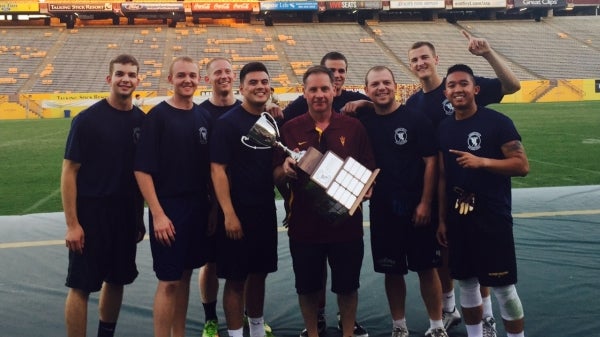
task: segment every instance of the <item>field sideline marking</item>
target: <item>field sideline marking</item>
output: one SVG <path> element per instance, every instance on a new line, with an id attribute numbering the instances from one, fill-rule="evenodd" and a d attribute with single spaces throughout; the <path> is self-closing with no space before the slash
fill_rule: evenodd
<path id="1" fill-rule="evenodd" d="M 550 217 L 562 216 L 577 215 L 596 215 L 600 214 L 600 209 L 593 209 L 591 210 L 582 210 L 560 211 L 538 212 L 531 212 L 517 213 L 513 214 L 513 218 L 527 218 Z M 17 248 L 25 248 L 46 246 L 65 245 L 65 240 L 43 240 L 41 241 L 28 241 L 20 242 L 0 243 L 0 249 Z M 283 232 L 287 231 L 287 228 L 278 227 L 278 232 Z M 368 227 L 370 224 L 369 220 L 363 222 L 364 227 Z M 146 235 L 143 240 L 148 240 L 150 236 Z"/>
<path id="2" fill-rule="evenodd" d="M 560 167 L 565 168 L 570 168 L 570 169 L 579 171 L 597 174 L 600 174 L 600 171 L 594 170 L 590 170 L 578 168 L 575 168 L 571 166 L 567 165 L 563 165 L 550 162 L 542 161 L 533 159 L 529 159 L 530 162 L 534 162 L 547 165 Z"/>
<path id="3" fill-rule="evenodd" d="M 33 210 L 34 210 L 41 205 L 47 202 L 47 201 L 55 196 L 60 193 L 60 188 L 58 188 L 47 196 L 41 199 L 36 202 L 31 206 L 23 211 L 24 214 L 29 213 Z"/>

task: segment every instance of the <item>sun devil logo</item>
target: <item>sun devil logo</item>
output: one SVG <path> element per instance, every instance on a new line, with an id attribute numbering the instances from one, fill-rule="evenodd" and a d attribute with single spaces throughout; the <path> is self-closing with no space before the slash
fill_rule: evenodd
<path id="1" fill-rule="evenodd" d="M 408 139 L 407 134 L 407 130 L 404 128 L 398 128 L 394 131 L 394 135 L 395 143 L 398 145 L 403 145 L 407 143 Z"/>
<path id="2" fill-rule="evenodd" d="M 133 130 L 133 140 L 134 144 L 137 144 L 140 138 L 141 130 L 141 128 L 139 127 L 135 127 Z"/>
<path id="3" fill-rule="evenodd" d="M 481 138 L 481 134 L 477 132 L 470 132 L 468 136 L 467 142 L 468 146 L 469 149 L 474 151 L 480 149 L 482 140 Z"/>
<path id="4" fill-rule="evenodd" d="M 442 106 L 443 110 L 447 116 L 452 115 L 454 112 L 454 108 L 452 105 L 448 100 L 449 99 L 444 99 L 443 103 L 442 101 Z"/>
<path id="5" fill-rule="evenodd" d="M 345 136 L 341 136 L 340 138 L 340 142 L 342 146 L 345 146 L 346 137 Z"/>
<path id="6" fill-rule="evenodd" d="M 207 144 L 208 142 L 208 132 L 206 128 L 207 127 L 201 127 L 198 129 L 199 133 L 200 144 Z"/>

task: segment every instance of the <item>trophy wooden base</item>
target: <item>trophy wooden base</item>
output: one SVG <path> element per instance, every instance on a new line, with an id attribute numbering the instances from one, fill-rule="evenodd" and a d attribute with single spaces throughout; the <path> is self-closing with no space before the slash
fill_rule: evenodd
<path id="1" fill-rule="evenodd" d="M 338 217 L 346 215 L 352 216 L 360 205 L 366 193 L 372 185 L 380 170 L 376 169 L 372 171 L 368 169 L 351 157 L 342 159 L 333 152 L 328 151 L 324 154 L 311 146 L 298 162 L 296 165 L 310 176 L 310 183 L 305 187 L 315 196 L 317 211 L 322 214 L 332 218 Z"/>

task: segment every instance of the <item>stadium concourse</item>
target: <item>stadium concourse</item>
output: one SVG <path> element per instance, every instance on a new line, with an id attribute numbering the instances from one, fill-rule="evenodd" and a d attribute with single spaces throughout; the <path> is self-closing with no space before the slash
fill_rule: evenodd
<path id="1" fill-rule="evenodd" d="M 518 189 L 513 190 L 515 224 L 514 228 L 518 259 L 519 277 L 518 290 L 524 305 L 526 320 L 526 337 L 545 337 L 597 336 L 600 329 L 598 292 L 600 272 L 600 208 L 600 186 L 588 186 Z M 0 335 L 4 337 L 64 336 L 64 303 L 67 289 L 64 285 L 67 262 L 67 251 L 64 245 L 65 224 L 62 213 L 0 216 L 0 302 L 3 308 L 0 317 Z M 267 278 L 265 316 L 277 337 L 296 337 L 303 326 L 296 298 L 286 231 L 282 226 L 279 232 L 279 270 Z M 137 280 L 126 288 L 124 302 L 115 336 L 139 337 L 152 335 L 152 304 L 156 283 L 152 267 L 148 239 L 139 243 L 137 260 L 140 274 Z M 358 317 L 369 331 L 371 337 L 389 337 L 391 324 L 381 275 L 374 273 L 370 256 L 368 221 L 365 221 L 365 257 L 362 271 Z M 422 336 L 428 324 L 415 273 L 408 275 L 407 317 L 411 336 Z M 188 315 L 188 336 L 200 336 L 204 318 L 197 287 L 193 287 Z M 327 337 L 341 337 L 336 328 L 336 301 L 329 292 L 327 309 L 328 325 Z M 94 332 L 97 326 L 97 294 L 91 296 L 88 331 Z M 464 324 L 450 330 L 450 337 L 466 337 Z M 224 318 L 219 297 L 218 314 L 223 323 Z M 502 324 L 498 324 L 498 336 L 505 336 Z M 495 314 L 498 320 L 500 312 L 494 299 Z M 222 323 L 222 336 L 226 334 Z"/>

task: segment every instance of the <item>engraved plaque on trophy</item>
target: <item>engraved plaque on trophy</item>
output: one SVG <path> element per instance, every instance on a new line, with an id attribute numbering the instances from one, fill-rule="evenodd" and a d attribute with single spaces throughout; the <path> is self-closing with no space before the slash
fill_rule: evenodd
<path id="1" fill-rule="evenodd" d="M 352 216 L 362 201 L 364 196 L 373 183 L 379 172 L 379 168 L 371 171 L 357 161 L 353 157 L 348 157 L 344 160 L 333 152 L 328 151 L 323 155 L 317 150 L 311 147 L 306 152 L 296 165 L 310 176 L 310 182 L 307 188 L 315 197 L 315 204 L 319 213 L 333 219 L 345 215 Z"/>

